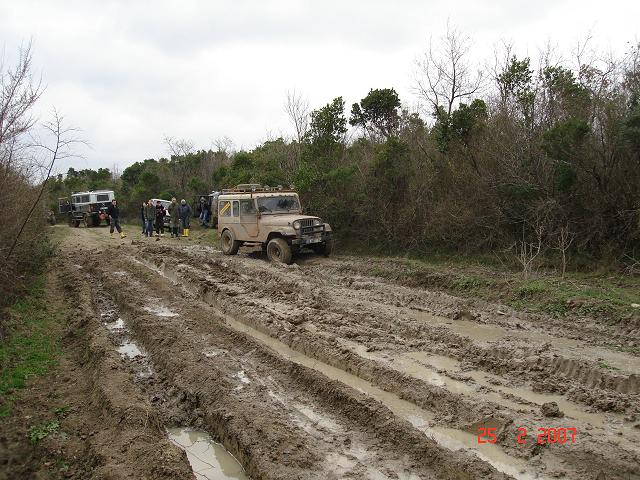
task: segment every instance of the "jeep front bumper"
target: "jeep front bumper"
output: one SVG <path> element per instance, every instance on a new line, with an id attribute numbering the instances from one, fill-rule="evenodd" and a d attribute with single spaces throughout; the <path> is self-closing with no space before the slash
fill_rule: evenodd
<path id="1" fill-rule="evenodd" d="M 318 226 L 323 229 L 318 231 L 305 234 L 292 238 L 291 243 L 293 245 L 304 246 L 322 243 L 327 241 L 327 240 L 331 239 L 332 232 L 324 229 L 324 226 Z"/>

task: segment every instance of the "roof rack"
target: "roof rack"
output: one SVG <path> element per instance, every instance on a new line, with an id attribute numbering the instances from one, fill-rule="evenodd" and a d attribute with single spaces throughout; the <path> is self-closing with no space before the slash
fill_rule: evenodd
<path id="1" fill-rule="evenodd" d="M 285 188 L 281 185 L 277 185 L 277 187 L 271 187 L 267 185 L 255 184 L 240 184 L 235 187 L 230 188 L 222 190 L 221 194 L 242 193 L 256 193 L 271 192 L 275 193 L 280 192 L 295 192 L 295 188 L 294 185 L 290 185 L 289 188 Z"/>

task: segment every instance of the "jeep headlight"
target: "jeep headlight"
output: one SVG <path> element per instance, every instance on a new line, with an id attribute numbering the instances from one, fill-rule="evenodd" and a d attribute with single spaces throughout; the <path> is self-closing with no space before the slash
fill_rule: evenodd
<path id="1" fill-rule="evenodd" d="M 295 230 L 299 230 L 301 226 L 301 222 L 299 220 L 295 220 L 292 225 Z"/>
<path id="2" fill-rule="evenodd" d="M 322 219 L 318 218 L 313 220 L 313 225 L 316 226 L 322 225 L 323 223 Z"/>

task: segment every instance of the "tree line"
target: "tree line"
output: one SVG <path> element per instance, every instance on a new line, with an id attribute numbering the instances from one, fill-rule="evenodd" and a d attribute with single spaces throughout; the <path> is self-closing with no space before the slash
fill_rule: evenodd
<path id="1" fill-rule="evenodd" d="M 503 252 L 520 265 L 526 275 L 539 258 L 554 256 L 563 272 L 571 256 L 638 265 L 640 238 L 640 53 L 637 44 L 620 56 L 598 54 L 580 44 L 571 61 L 554 60 L 551 48 L 536 60 L 516 56 L 509 45 L 503 47 L 489 67 L 473 69 L 469 59 L 469 38 L 451 29 L 416 62 L 416 92 L 425 108 L 421 113 L 408 110 L 393 88 L 373 88 L 349 109 L 341 96 L 312 111 L 300 93 L 289 93 L 284 106 L 296 133 L 290 138 L 269 139 L 250 151 L 195 150 L 188 141 L 165 139 L 171 156 L 137 162 L 125 169 L 120 177 L 99 179 L 101 173 L 74 173 L 55 181 L 66 188 L 81 175 L 85 185 L 112 185 L 127 205 L 138 205 L 144 198 L 177 196 L 190 199 L 193 195 L 241 183 L 296 186 L 307 209 L 333 224 L 340 242 L 368 250 L 421 255 L 436 251 L 457 252 Z"/>

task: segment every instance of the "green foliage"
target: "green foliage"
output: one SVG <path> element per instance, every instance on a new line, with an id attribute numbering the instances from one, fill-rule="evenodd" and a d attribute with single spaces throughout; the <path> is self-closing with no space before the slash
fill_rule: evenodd
<path id="1" fill-rule="evenodd" d="M 57 407 L 53 409 L 53 413 L 57 416 L 56 417 L 60 419 L 65 418 L 70 410 L 70 406 L 68 405 L 62 405 L 64 406 Z"/>
<path id="2" fill-rule="evenodd" d="M 530 58 L 525 58 L 519 61 L 514 55 L 504 70 L 498 77 L 497 82 L 503 102 L 508 102 L 514 100 L 522 114 L 527 126 L 531 127 L 535 97 L 533 83 L 533 71 L 530 66 Z"/>
<path id="3" fill-rule="evenodd" d="M 344 116 L 344 101 L 341 97 L 337 97 L 332 102 L 321 108 L 312 112 L 311 117 L 310 129 L 308 137 L 312 144 L 318 143 L 322 144 L 331 143 L 338 143 L 346 132 L 346 119 Z"/>
<path id="4" fill-rule="evenodd" d="M 408 147 L 398 139 L 392 138 L 381 146 L 371 167 L 371 173 L 369 187 L 371 191 L 383 192 L 388 196 L 387 200 L 398 202 L 402 200 L 408 191 L 409 179 L 413 174 L 408 153 L 409 153 Z"/>
<path id="5" fill-rule="evenodd" d="M 542 74 L 543 83 L 548 95 L 548 99 L 552 112 L 556 112 L 561 109 L 570 117 L 575 117 L 586 118 L 591 99 L 588 89 L 580 84 L 576 79 L 574 74 L 568 69 L 561 66 L 548 66 L 543 69 Z"/>
<path id="6" fill-rule="evenodd" d="M 476 99 L 469 106 L 463 103 L 452 113 L 450 122 L 452 134 L 457 138 L 467 143 L 473 132 L 481 127 L 487 119 L 487 107 L 484 101 L 480 99 Z"/>
<path id="7" fill-rule="evenodd" d="M 51 333 L 51 326 L 59 321 L 59 314 L 48 306 L 45 297 L 43 278 L 39 278 L 34 284 L 27 295 L 12 306 L 11 310 L 18 323 L 14 330 L 10 333 L 9 338 L 0 345 L 0 417 L 9 415 L 16 398 L 17 391 L 25 387 L 27 381 L 31 376 L 44 374 L 56 363 L 59 352 L 57 344 Z"/>
<path id="8" fill-rule="evenodd" d="M 561 162 L 557 164 L 555 171 L 555 186 L 558 192 L 568 192 L 576 182 L 577 178 L 577 174 L 574 168 L 570 163 L 566 162 Z"/>
<path id="9" fill-rule="evenodd" d="M 577 157 L 585 143 L 590 133 L 590 127 L 584 120 L 572 118 L 558 123 L 556 125 L 543 134 L 543 148 L 549 157 L 554 159 L 568 162 Z"/>
<path id="10" fill-rule="evenodd" d="M 449 115 L 443 107 L 439 107 L 435 113 L 436 122 L 432 130 L 440 151 L 445 154 L 450 148 L 451 142 L 458 141 L 464 144 L 468 144 L 472 136 L 476 131 L 480 130 L 487 118 L 487 107 L 484 101 L 480 99 L 476 99 L 469 105 L 461 103 L 458 108 Z"/>
<path id="11" fill-rule="evenodd" d="M 497 77 L 497 82 L 503 97 L 514 96 L 518 98 L 530 91 L 531 87 L 533 72 L 530 67 L 530 58 L 526 58 L 522 60 L 519 60 L 513 55 L 504 71 Z"/>
<path id="12" fill-rule="evenodd" d="M 638 104 L 630 113 L 624 122 L 623 129 L 623 136 L 625 140 L 635 152 L 640 152 L 640 104 Z"/>
<path id="13" fill-rule="evenodd" d="M 46 438 L 50 435 L 56 432 L 60 429 L 60 424 L 57 420 L 54 420 L 38 425 L 31 426 L 27 431 L 27 435 L 29 439 L 32 443 L 36 443 Z"/>
<path id="14" fill-rule="evenodd" d="M 354 126 L 360 126 L 369 131 L 372 131 L 387 138 L 397 134 L 400 118 L 398 111 L 400 107 L 400 100 L 397 93 L 394 89 L 371 89 L 368 95 L 358 103 L 353 104 L 349 123 Z"/>

